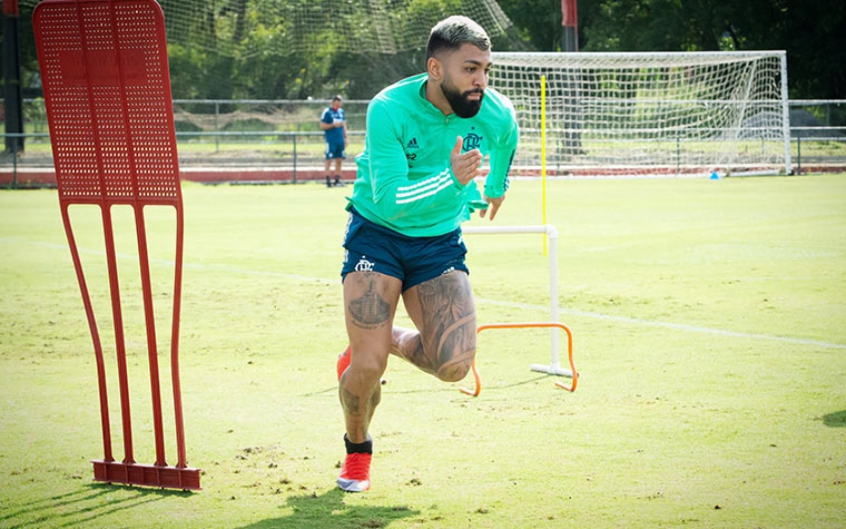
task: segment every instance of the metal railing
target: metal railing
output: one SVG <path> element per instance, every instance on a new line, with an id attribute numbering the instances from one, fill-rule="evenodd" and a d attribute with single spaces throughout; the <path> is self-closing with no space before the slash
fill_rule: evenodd
<path id="1" fill-rule="evenodd" d="M 173 100 L 180 166 L 187 171 L 205 167 L 271 171 L 287 175 L 287 181 L 296 183 L 300 175 L 322 169 L 324 162 L 324 140 L 318 124 L 320 112 L 331 103 L 327 100 L 300 101 L 274 100 Z M 796 173 L 811 170 L 842 170 L 846 165 L 846 100 L 791 100 L 790 105 L 791 155 Z M 52 171 L 53 161 L 43 99 L 25 99 L 24 104 L 24 134 L 1 134 L 7 147 L 0 155 L 0 187 L 18 187 L 27 183 L 26 173 Z M 365 116 L 367 101 L 344 101 L 350 133 L 346 168 L 352 167 L 352 157 L 363 149 Z M 23 138 L 24 151 L 17 150 L 18 141 L 7 141 L 13 138 Z"/>

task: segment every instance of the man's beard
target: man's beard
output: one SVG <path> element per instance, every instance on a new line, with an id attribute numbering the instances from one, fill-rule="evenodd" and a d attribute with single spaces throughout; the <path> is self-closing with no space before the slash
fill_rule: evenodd
<path id="1" fill-rule="evenodd" d="M 469 118 L 473 117 L 479 112 L 484 96 L 484 90 L 480 88 L 472 89 L 461 93 L 449 80 L 445 78 L 441 85 L 442 92 L 456 115 L 462 118 Z M 480 100 L 470 100 L 467 96 L 477 92 L 481 94 Z"/>

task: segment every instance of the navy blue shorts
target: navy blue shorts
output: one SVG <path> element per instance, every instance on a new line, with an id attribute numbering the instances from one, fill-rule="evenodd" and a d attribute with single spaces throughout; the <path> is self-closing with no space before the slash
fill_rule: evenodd
<path id="1" fill-rule="evenodd" d="M 342 140 L 342 142 L 326 142 L 325 159 L 345 159 L 345 144 Z"/>
<path id="2" fill-rule="evenodd" d="M 362 271 L 372 271 L 401 279 L 403 292 L 419 284 L 449 272 L 457 270 L 470 274 L 465 264 L 466 249 L 460 227 L 450 233 L 439 236 L 427 237 L 410 237 L 369 221 L 360 215 L 355 209 L 351 208 L 343 245 L 346 250 L 344 262 L 341 273 L 343 279 L 349 272 Z"/>

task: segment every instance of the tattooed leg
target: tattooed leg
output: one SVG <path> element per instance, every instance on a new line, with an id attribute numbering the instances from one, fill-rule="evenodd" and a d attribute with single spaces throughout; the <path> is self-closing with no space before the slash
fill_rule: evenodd
<path id="1" fill-rule="evenodd" d="M 405 307 L 419 331 L 397 328 L 393 329 L 392 353 L 405 359 L 424 371 L 432 374 L 444 381 L 457 381 L 463 379 L 471 367 L 476 347 L 476 318 L 472 290 L 466 273 L 457 271 L 433 279 L 411 288 L 403 296 Z"/>
<path id="2" fill-rule="evenodd" d="M 354 394 L 345 387 L 343 381 L 343 376 L 339 392 L 340 400 L 344 411 L 345 423 L 347 433 L 347 437 L 351 442 L 358 443 L 368 440 L 368 429 L 376 408 L 381 400 L 381 385 L 376 385 L 373 392 L 363 405 L 359 396 Z M 348 376 L 345 372 L 344 377 Z"/>
<path id="3" fill-rule="evenodd" d="M 419 331 L 398 327 L 394 327 L 392 332 L 393 340 L 391 353 L 402 358 L 411 363 L 423 371 L 430 374 L 435 374 L 436 370 L 435 364 L 424 353 L 422 337 Z"/>
<path id="4" fill-rule="evenodd" d="M 339 386 L 339 397 L 344 413 L 348 439 L 354 443 L 364 442 L 368 437 L 368 428 L 381 396 L 380 379 L 385 370 L 392 343 L 392 324 L 401 291 L 401 280 L 375 272 L 355 272 L 347 275 L 344 281 L 344 297 L 346 324 L 352 350 L 350 365 L 341 378 Z"/>

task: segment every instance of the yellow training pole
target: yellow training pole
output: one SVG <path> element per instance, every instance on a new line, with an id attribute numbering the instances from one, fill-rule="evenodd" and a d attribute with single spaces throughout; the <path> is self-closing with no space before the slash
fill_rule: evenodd
<path id="1" fill-rule="evenodd" d="M 541 165 L 542 191 L 542 225 L 547 225 L 547 175 L 546 162 L 547 158 L 546 153 L 546 76 L 541 76 L 540 80 L 541 102 Z M 547 257 L 548 251 L 548 237 L 544 233 L 543 240 L 543 255 Z"/>

